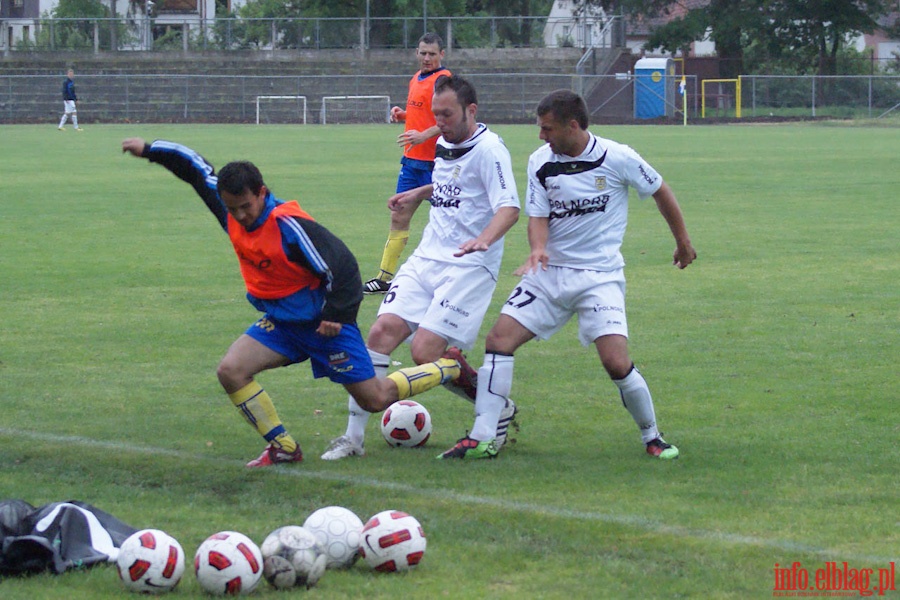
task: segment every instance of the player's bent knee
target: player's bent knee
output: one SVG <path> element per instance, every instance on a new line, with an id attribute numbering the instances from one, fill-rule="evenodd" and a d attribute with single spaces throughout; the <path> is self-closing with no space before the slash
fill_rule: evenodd
<path id="1" fill-rule="evenodd" d="M 398 231 L 405 231 L 409 229 L 413 214 L 412 212 L 406 212 L 406 206 L 402 210 L 392 211 L 391 216 L 391 230 Z"/>
<path id="2" fill-rule="evenodd" d="M 373 378 L 359 383 L 344 386 L 353 397 L 359 407 L 368 412 L 375 413 L 383 411 L 397 398 L 396 387 L 394 383 L 386 379 Z"/>
<path id="3" fill-rule="evenodd" d="M 227 357 L 220 362 L 217 368 L 216 375 L 221 385 L 227 390 L 232 389 L 236 389 L 243 386 L 241 384 L 252 376 L 244 372 L 236 362 L 229 361 Z"/>
<path id="4" fill-rule="evenodd" d="M 514 340 L 509 339 L 504 336 L 493 331 L 490 331 L 486 338 L 485 344 L 486 352 L 504 355 L 513 355 L 518 347 Z"/>
<path id="5" fill-rule="evenodd" d="M 614 380 L 624 379 L 631 372 L 633 365 L 629 357 L 624 360 L 612 359 L 602 360 L 603 365 L 609 376 Z"/>

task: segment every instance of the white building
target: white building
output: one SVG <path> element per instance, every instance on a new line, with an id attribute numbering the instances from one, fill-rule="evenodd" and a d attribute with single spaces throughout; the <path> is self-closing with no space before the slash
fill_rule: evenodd
<path id="1" fill-rule="evenodd" d="M 99 0 L 102 4 L 115 8 L 115 14 L 124 21 L 130 34 L 128 44 L 121 49 L 150 49 L 153 39 L 150 34 L 151 20 L 154 27 L 177 27 L 192 34 L 201 31 L 201 25 L 212 27 L 215 16 L 215 0 Z M 0 50 L 9 50 L 26 41 L 34 42 L 39 29 L 45 24 L 44 20 L 58 4 L 58 0 L 0 0 Z"/>
<path id="2" fill-rule="evenodd" d="M 605 27 L 609 22 L 603 9 L 599 7 L 589 9 L 583 14 L 576 14 L 576 2 L 571 0 L 555 0 L 553 4 L 544 29 L 543 39 L 546 47 L 576 47 L 581 48 L 610 46 L 609 32 Z"/>

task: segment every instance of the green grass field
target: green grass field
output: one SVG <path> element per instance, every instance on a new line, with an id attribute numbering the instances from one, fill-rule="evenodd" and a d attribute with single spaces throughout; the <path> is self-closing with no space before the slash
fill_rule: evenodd
<path id="1" fill-rule="evenodd" d="M 70 498 L 90 503 L 134 526 L 162 528 L 180 540 L 190 560 L 201 541 L 218 530 L 239 530 L 259 542 L 278 525 L 299 524 L 316 508 L 337 503 L 365 518 L 391 507 L 418 517 L 429 538 L 421 567 L 404 575 L 377 575 L 360 563 L 346 572 L 328 572 L 314 590 L 283 595 L 261 584 L 256 597 L 383 598 L 771 598 L 775 565 L 801 564 L 811 577 L 829 561 L 874 571 L 869 589 L 900 555 L 898 381 L 900 302 L 897 185 L 898 128 L 817 125 L 591 128 L 598 134 L 632 145 L 664 175 L 681 202 L 699 259 L 684 272 L 670 266 L 673 240 L 652 201 L 633 201 L 626 246 L 632 355 L 652 387 L 661 429 L 683 452 L 678 462 L 655 461 L 644 454 L 638 432 L 592 350 L 577 344 L 574 323 L 548 342 L 528 344 L 518 354 L 513 395 L 520 407 L 521 430 L 496 461 L 444 464 L 433 459 L 471 427 L 472 406 L 441 390 L 420 397 L 433 416 L 434 432 L 425 451 L 394 450 L 382 443 L 374 419 L 369 426 L 367 457 L 333 464 L 318 459 L 330 439 L 345 430 L 346 395 L 339 386 L 313 378 L 306 364 L 263 374 L 260 379 L 308 457 L 302 465 L 250 471 L 243 467 L 264 445 L 231 406 L 215 379 L 215 368 L 227 347 L 258 316 L 246 301 L 230 243 L 193 191 L 161 167 L 120 154 L 120 140 L 130 135 L 171 139 L 192 146 L 217 166 L 241 157 L 257 162 L 276 196 L 295 199 L 348 243 L 367 277 L 374 274 L 389 222 L 385 201 L 395 185 L 399 157 L 396 127 L 99 125 L 62 133 L 48 125 L 0 127 L 0 498 L 21 498 L 36 506 Z M 122 598 L 125 594 L 112 566 L 92 570 L 0 580 L 3 600 Z M 502 277 L 482 337 L 515 281 L 512 272 L 527 254 L 524 216 L 508 237 Z M 539 144 L 536 126 L 495 126 L 509 146 L 523 196 L 527 155 Z M 189 568 L 174 597 L 202 596 Z M 370 297 L 362 304 L 360 325 L 366 333 L 380 301 Z M 483 355 L 483 336 L 468 355 L 477 368 Z M 423 210 L 413 222 L 416 234 L 427 220 Z M 405 346 L 393 358 L 411 364 Z"/>

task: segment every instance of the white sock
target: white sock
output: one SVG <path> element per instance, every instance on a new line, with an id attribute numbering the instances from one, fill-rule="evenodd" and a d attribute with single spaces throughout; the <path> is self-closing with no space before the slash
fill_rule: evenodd
<path id="1" fill-rule="evenodd" d="M 613 381 L 619 389 L 623 403 L 640 429 L 642 442 L 646 444 L 659 436 L 653 403 L 649 388 L 645 380 L 635 366 L 624 379 Z"/>
<path id="2" fill-rule="evenodd" d="M 500 414 L 506 405 L 511 390 L 514 364 L 514 357 L 510 356 L 487 353 L 483 365 L 478 372 L 477 394 L 475 404 L 475 421 L 469 437 L 479 441 L 495 439 Z"/>
<path id="3" fill-rule="evenodd" d="M 72 117 L 73 127 L 78 130 L 78 126 L 77 113 L 72 113 L 71 119 Z"/>
<path id="4" fill-rule="evenodd" d="M 348 397 L 348 423 L 345 435 L 355 442 L 361 445 L 365 437 L 365 429 L 371 413 L 361 408 L 351 394 Z M 368 350 L 369 355 L 373 363 L 376 377 L 383 378 L 387 375 L 388 368 L 390 363 L 390 356 Z"/>
<path id="5" fill-rule="evenodd" d="M 67 113 L 64 113 L 61 118 L 59 125 L 59 128 L 62 128 L 65 124 L 67 120 Z"/>

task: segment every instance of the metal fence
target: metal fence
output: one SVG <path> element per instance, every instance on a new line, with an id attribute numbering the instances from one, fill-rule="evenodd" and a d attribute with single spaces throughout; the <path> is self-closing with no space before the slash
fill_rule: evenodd
<path id="1" fill-rule="evenodd" d="M 261 96 L 306 96 L 308 123 L 318 123 L 323 96 L 388 96 L 393 104 L 405 104 L 409 75 L 355 75 L 264 76 L 244 75 L 108 75 L 80 75 L 77 81 L 79 122 L 147 122 L 184 122 L 254 123 L 256 119 L 257 98 Z M 550 75 L 538 73 L 484 74 L 466 74 L 478 90 L 479 118 L 489 122 L 533 122 L 535 105 L 549 90 L 573 87 L 574 75 Z M 61 77 L 44 75 L 0 75 L 0 123 L 44 122 L 62 110 Z"/>
<path id="2" fill-rule="evenodd" d="M 844 118 L 865 118 L 900 117 L 900 76 L 817 76 L 797 77 L 766 75 L 742 76 L 742 102 L 745 114 L 750 117 L 765 116 L 788 116 Z"/>
<path id="3" fill-rule="evenodd" d="M 82 122 L 189 122 L 254 123 L 258 96 L 305 96 L 308 109 L 308 123 L 317 123 L 324 96 L 388 96 L 393 104 L 403 104 L 408 90 L 408 75 L 306 75 L 302 76 L 105 74 L 78 76 L 79 115 Z M 806 77 L 742 76 L 741 101 L 743 118 L 900 118 L 900 76 Z M 635 117 L 635 94 L 652 93 L 625 74 L 603 76 L 533 73 L 467 73 L 476 88 L 479 100 L 479 118 L 489 123 L 532 123 L 537 102 L 549 91 L 566 87 L 584 95 L 594 122 L 648 122 Z M 0 123 L 44 122 L 61 111 L 61 75 L 0 75 Z M 735 85 L 723 82 L 706 95 L 706 118 L 731 119 L 736 118 Z M 688 118 L 693 122 L 701 122 L 701 83 L 694 76 L 687 76 Z M 672 103 L 661 110 L 661 121 L 681 122 L 685 95 L 671 94 L 660 95 L 659 101 Z M 677 89 L 681 77 L 665 76 L 666 85 Z"/>
<path id="4" fill-rule="evenodd" d="M 0 22 L 0 49 L 12 51 L 152 51 L 249 50 L 361 48 L 413 48 L 424 31 L 435 31 L 441 34 L 447 46 L 467 48 L 591 46 L 609 42 L 600 34 L 608 23 L 622 19 L 618 17 L 606 18 L 486 17 L 306 18 L 216 18 L 204 19 L 192 14 L 163 14 L 155 16 L 137 12 L 119 18 L 75 19 L 71 18 L 9 19 Z"/>

